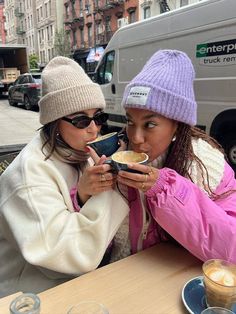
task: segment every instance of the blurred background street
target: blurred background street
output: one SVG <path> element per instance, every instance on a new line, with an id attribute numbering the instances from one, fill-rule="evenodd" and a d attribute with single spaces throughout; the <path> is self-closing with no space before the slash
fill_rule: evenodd
<path id="1" fill-rule="evenodd" d="M 0 146 L 7 145 L 23 144 L 27 143 L 32 139 L 36 132 L 39 127 L 41 126 L 38 120 L 39 113 L 37 111 L 27 110 L 23 108 L 19 108 L 12 106 L 10 106 L 8 102 L 7 97 L 2 97 L 0 100 Z"/>

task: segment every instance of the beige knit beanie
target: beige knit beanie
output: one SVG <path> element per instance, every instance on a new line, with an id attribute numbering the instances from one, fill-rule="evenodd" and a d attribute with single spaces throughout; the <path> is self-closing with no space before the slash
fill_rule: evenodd
<path id="1" fill-rule="evenodd" d="M 56 120 L 62 117 L 84 110 L 98 108 L 105 108 L 105 100 L 100 87 L 98 84 L 93 83 L 78 63 L 66 57 L 59 56 L 52 59 L 45 68 L 42 73 L 42 97 L 39 102 L 40 112 L 40 123 L 43 125 Z"/>

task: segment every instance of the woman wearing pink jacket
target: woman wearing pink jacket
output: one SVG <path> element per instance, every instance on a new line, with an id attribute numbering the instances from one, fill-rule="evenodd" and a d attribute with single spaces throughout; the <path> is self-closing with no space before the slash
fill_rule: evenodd
<path id="1" fill-rule="evenodd" d="M 195 127 L 197 115 L 197 106 L 195 100 L 193 88 L 193 82 L 195 75 L 192 63 L 185 53 L 172 50 L 161 50 L 154 54 L 146 64 L 142 70 L 126 87 L 123 99 L 123 105 L 126 111 L 127 123 L 127 133 L 130 148 L 139 152 L 146 152 L 149 156 L 149 166 L 137 165 L 132 167 L 145 174 L 136 174 L 120 171 L 118 177 L 119 184 L 127 185 L 130 205 L 131 228 L 137 229 L 137 220 L 143 221 L 142 230 L 138 237 L 131 232 L 131 241 L 133 249 L 144 247 L 168 237 L 168 234 L 194 255 L 203 261 L 212 258 L 220 258 L 236 262 L 236 183 L 233 171 L 225 160 L 222 150 L 214 140 Z"/>
<path id="2" fill-rule="evenodd" d="M 112 241 L 110 261 L 114 261 L 163 241 L 167 241 L 173 238 L 190 252 L 203 261 L 213 258 L 221 258 L 236 263 L 236 183 L 233 171 L 225 160 L 224 154 L 218 144 L 211 138 L 195 127 L 197 115 L 197 106 L 194 95 L 193 82 L 195 75 L 191 61 L 185 53 L 173 50 L 160 50 L 153 55 L 141 71 L 126 87 L 122 103 L 126 111 L 127 124 L 126 129 L 128 140 L 128 148 L 138 152 L 145 152 L 149 157 L 149 165 L 130 164 L 131 168 L 142 172 L 142 174 L 123 171 L 118 171 L 117 182 L 120 191 L 128 201 L 130 210 Z"/>

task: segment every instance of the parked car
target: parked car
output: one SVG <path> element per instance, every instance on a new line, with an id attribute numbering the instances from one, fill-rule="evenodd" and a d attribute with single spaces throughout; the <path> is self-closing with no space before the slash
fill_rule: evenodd
<path id="1" fill-rule="evenodd" d="M 8 99 L 9 103 L 11 106 L 16 105 L 24 106 L 27 110 L 31 109 L 34 107 L 38 107 L 38 102 L 41 96 L 41 73 L 27 73 L 20 75 L 9 89 L 8 92 Z"/>

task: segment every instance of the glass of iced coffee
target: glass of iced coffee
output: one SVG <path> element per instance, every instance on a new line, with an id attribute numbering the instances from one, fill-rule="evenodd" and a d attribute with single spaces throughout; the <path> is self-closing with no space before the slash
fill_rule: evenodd
<path id="1" fill-rule="evenodd" d="M 203 265 L 204 283 L 206 294 L 206 301 L 207 305 L 212 307 L 215 306 L 226 308 L 232 310 L 236 305 L 236 265 L 223 260 L 217 259 L 207 260 Z"/>

